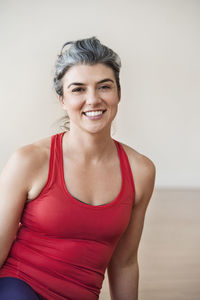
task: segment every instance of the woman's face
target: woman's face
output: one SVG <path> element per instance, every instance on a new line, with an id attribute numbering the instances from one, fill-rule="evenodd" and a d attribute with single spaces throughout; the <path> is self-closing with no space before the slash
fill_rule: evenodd
<path id="1" fill-rule="evenodd" d="M 66 110 L 70 120 L 70 130 L 77 126 L 82 129 L 92 133 L 98 132 L 106 128 L 110 130 L 111 124 L 117 112 L 118 105 L 120 98 L 117 87 L 113 70 L 109 67 L 103 64 L 99 63 L 94 65 L 86 65 L 82 64 L 71 67 L 66 73 L 63 78 L 63 96 L 58 97 L 64 110 Z"/>

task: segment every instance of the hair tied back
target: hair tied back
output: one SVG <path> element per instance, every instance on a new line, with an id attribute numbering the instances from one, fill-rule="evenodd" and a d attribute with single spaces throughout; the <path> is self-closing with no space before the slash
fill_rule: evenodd
<path id="1" fill-rule="evenodd" d="M 63 55 L 63 50 L 66 46 L 70 44 L 74 44 L 74 41 L 69 41 L 71 42 L 66 42 L 62 47 L 60 52 L 60 56 Z"/>

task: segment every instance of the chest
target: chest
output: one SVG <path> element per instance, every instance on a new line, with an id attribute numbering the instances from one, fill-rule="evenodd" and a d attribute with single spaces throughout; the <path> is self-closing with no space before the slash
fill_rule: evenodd
<path id="1" fill-rule="evenodd" d="M 63 165 L 63 173 L 64 177 L 65 185 L 69 193 L 75 198 L 81 201 L 91 205 L 100 205 L 112 202 L 116 198 L 120 191 L 122 182 L 122 178 L 120 164 L 119 160 L 97 165 L 91 165 L 78 163 L 64 158 Z"/>

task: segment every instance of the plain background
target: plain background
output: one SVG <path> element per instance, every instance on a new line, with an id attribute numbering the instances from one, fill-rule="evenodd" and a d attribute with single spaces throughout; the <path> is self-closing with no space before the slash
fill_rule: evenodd
<path id="1" fill-rule="evenodd" d="M 99 1 L 91 0 L 80 1 L 48 0 L 20 1 L 0 0 L 0 36 L 1 44 L 0 67 L 0 118 L 1 154 L 0 167 L 2 168 L 12 152 L 21 146 L 61 131 L 56 121 L 62 116 L 63 112 L 53 88 L 54 65 L 58 54 L 63 44 L 67 41 L 96 36 L 100 41 L 114 50 L 120 55 L 122 62 L 121 77 L 122 97 L 118 113 L 113 125 L 113 137 L 129 145 L 148 157 L 155 163 L 157 170 L 156 187 L 161 188 L 200 188 L 199 166 L 200 141 L 199 137 L 200 127 L 199 115 L 200 107 L 200 43 L 199 39 L 200 21 L 200 1 L 190 0 L 165 0 L 128 1 L 104 0 Z"/>
<path id="2" fill-rule="evenodd" d="M 199 177 L 200 157 L 200 123 L 199 119 L 200 111 L 200 0 L 137 0 L 100 0 L 79 0 L 75 1 L 61 0 L 0 0 L 0 121 L 1 149 L 0 170 L 4 165 L 13 151 L 24 145 L 61 131 L 56 122 L 63 114 L 53 87 L 54 64 L 63 44 L 68 41 L 96 36 L 100 41 L 114 50 L 120 55 L 122 62 L 121 76 L 122 96 L 117 117 L 113 124 L 113 137 L 131 146 L 151 159 L 156 166 L 156 188 L 147 212 L 143 237 L 140 246 L 140 300 L 199 300 L 199 247 L 200 243 L 199 222 L 200 176 Z M 108 282 L 106 277 L 100 299 L 109 299 Z"/>

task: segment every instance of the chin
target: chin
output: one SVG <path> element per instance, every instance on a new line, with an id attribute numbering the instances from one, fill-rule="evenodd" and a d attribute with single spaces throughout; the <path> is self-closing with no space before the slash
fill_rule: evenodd
<path id="1" fill-rule="evenodd" d="M 98 125 L 95 129 L 95 126 L 90 126 L 92 127 L 89 127 L 85 128 L 87 127 L 82 128 L 83 130 L 88 132 L 89 133 L 93 134 L 102 133 L 100 132 L 111 130 L 111 126 L 110 125 L 109 130 L 107 126 L 98 127 Z"/>

